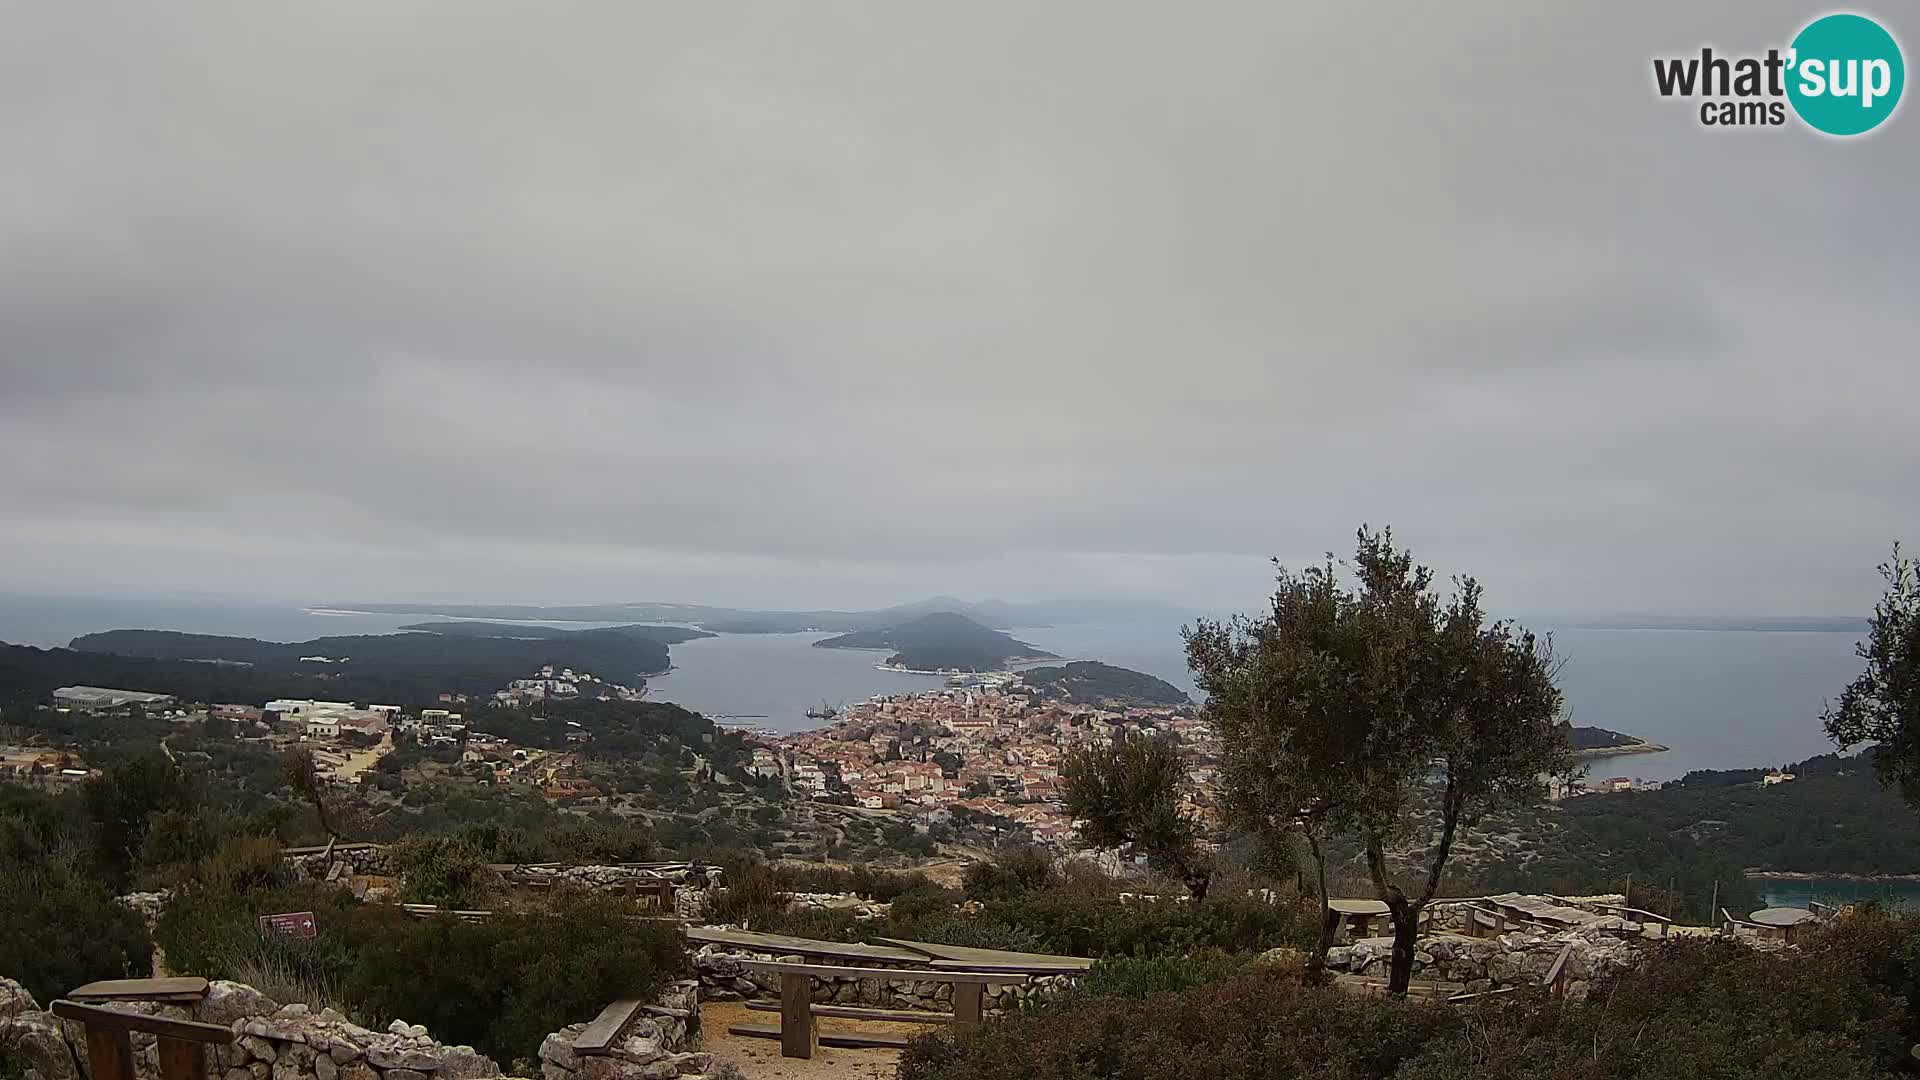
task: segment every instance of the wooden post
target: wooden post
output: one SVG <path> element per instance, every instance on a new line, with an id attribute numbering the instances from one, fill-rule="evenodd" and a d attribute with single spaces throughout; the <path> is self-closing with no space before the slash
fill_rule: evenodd
<path id="1" fill-rule="evenodd" d="M 134 1080 L 135 1075 L 128 1029 L 88 1023 L 85 1028 L 92 1080 Z"/>
<path id="2" fill-rule="evenodd" d="M 1709 920 L 1712 921 L 1719 910 L 1719 906 L 1717 901 L 1718 891 L 1718 882 L 1716 878 L 1713 884 L 1712 899 L 1710 903 L 1709 914 Z"/>
<path id="3" fill-rule="evenodd" d="M 811 987 L 809 977 L 804 974 L 789 972 L 781 975 L 781 1051 L 783 1057 L 811 1059 L 818 1045 L 817 1027 L 811 1008 Z"/>
<path id="4" fill-rule="evenodd" d="M 206 1074 L 204 1044 L 162 1036 L 157 1041 L 160 1073 L 162 1080 L 203 1080 Z"/>
<path id="5" fill-rule="evenodd" d="M 972 1026 L 982 1023 L 985 984 L 977 982 L 955 983 L 953 990 L 953 1006 L 956 1026 Z"/>

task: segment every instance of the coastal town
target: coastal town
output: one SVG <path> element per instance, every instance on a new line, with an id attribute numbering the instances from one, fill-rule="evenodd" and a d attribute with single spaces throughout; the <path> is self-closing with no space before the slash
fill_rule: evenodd
<path id="1" fill-rule="evenodd" d="M 1127 729 L 1177 738 L 1189 762 L 1191 783 L 1184 809 L 1208 819 L 1217 811 L 1211 793 L 1219 746 L 1212 730 L 1190 707 L 1113 708 L 1047 701 L 1016 674 L 956 679 L 957 685 L 916 694 L 879 696 L 849 707 L 818 730 L 768 737 L 754 755 L 755 771 L 785 777 L 795 790 L 818 799 L 917 816 L 966 813 L 1017 823 L 1041 843 L 1066 844 L 1075 837 L 1075 827 L 1060 800 L 1060 763 L 1072 748 L 1106 740 Z"/>

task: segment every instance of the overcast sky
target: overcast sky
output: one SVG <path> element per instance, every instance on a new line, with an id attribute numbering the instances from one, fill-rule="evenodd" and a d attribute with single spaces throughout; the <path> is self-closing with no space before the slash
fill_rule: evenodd
<path id="1" fill-rule="evenodd" d="M 684 601 L 774 606 L 865 606 L 942 592 L 1019 599 L 1109 594 L 1251 608 L 1267 590 L 1270 555 L 1295 563 L 1349 545 L 1359 522 L 1390 523 L 1437 569 L 1482 577 L 1494 606 L 1522 610 L 1865 613 L 1891 540 L 1920 541 L 1920 118 L 1913 103 L 1867 140 L 1829 141 L 1802 129 L 1703 130 L 1691 106 L 1653 97 L 1650 57 L 1781 45 L 1819 8 L 1738 0 L 1695 4 L 721 3 L 94 4 L 0 3 L 0 586 L 41 591 L 197 590 L 309 600 Z M 1890 20 L 1914 60 L 1920 14 Z"/>

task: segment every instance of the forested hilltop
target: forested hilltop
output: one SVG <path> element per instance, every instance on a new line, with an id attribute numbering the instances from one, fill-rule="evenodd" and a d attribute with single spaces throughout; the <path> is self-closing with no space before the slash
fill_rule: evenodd
<path id="1" fill-rule="evenodd" d="M 1189 696 L 1171 683 L 1148 674 L 1095 661 L 1074 661 L 1063 665 L 1030 668 L 1021 673 L 1023 681 L 1049 698 L 1080 704 L 1128 707 L 1179 706 L 1191 704 Z"/>
<path id="2" fill-rule="evenodd" d="M 815 647 L 856 649 L 893 650 L 887 665 L 911 670 L 972 672 L 998 670 L 1017 660 L 1054 659 L 1055 655 L 952 612 L 937 612 L 895 626 L 847 634 L 814 642 Z"/>

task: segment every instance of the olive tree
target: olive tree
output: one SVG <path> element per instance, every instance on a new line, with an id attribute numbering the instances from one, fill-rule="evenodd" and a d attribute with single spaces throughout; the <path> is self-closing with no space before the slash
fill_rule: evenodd
<path id="1" fill-rule="evenodd" d="M 1222 742 L 1223 795 L 1230 820 L 1257 833 L 1302 835 L 1319 862 L 1324 905 L 1324 841 L 1345 836 L 1361 850 L 1375 892 L 1388 906 L 1394 928 L 1389 990 L 1404 995 L 1410 981 L 1420 914 L 1438 891 L 1458 833 L 1501 805 L 1540 797 L 1543 777 L 1571 770 L 1572 752 L 1557 718 L 1561 704 L 1549 642 L 1508 622 L 1487 620 L 1478 582 L 1461 576 L 1443 599 L 1430 571 L 1394 545 L 1391 531 L 1360 528 L 1349 574 L 1332 560 L 1297 573 L 1281 568 L 1269 611 L 1257 618 L 1199 622 L 1187 635 L 1189 656 Z M 1413 878 L 1403 882 L 1391 854 L 1412 850 Z"/>
<path id="2" fill-rule="evenodd" d="M 1898 785 L 1909 803 L 1920 807 L 1920 568 L 1913 559 L 1902 556 L 1896 544 L 1892 557 L 1878 568 L 1886 583 L 1885 594 L 1875 607 L 1867 641 L 1857 644 L 1856 651 L 1867 667 L 1844 691 L 1838 702 L 1829 704 L 1822 717 L 1827 733 L 1843 751 L 1862 743 L 1877 743 L 1876 771 L 1883 785 Z"/>
<path id="3" fill-rule="evenodd" d="M 1109 741 L 1068 752 L 1060 768 L 1063 800 L 1067 812 L 1080 822 L 1081 841 L 1096 848 L 1127 847 L 1146 855 L 1151 868 L 1178 877 L 1196 900 L 1204 899 L 1212 876 L 1212 860 L 1204 845 L 1200 823 L 1181 807 L 1187 787 L 1187 768 L 1177 742 L 1168 737 L 1120 731 Z"/>

